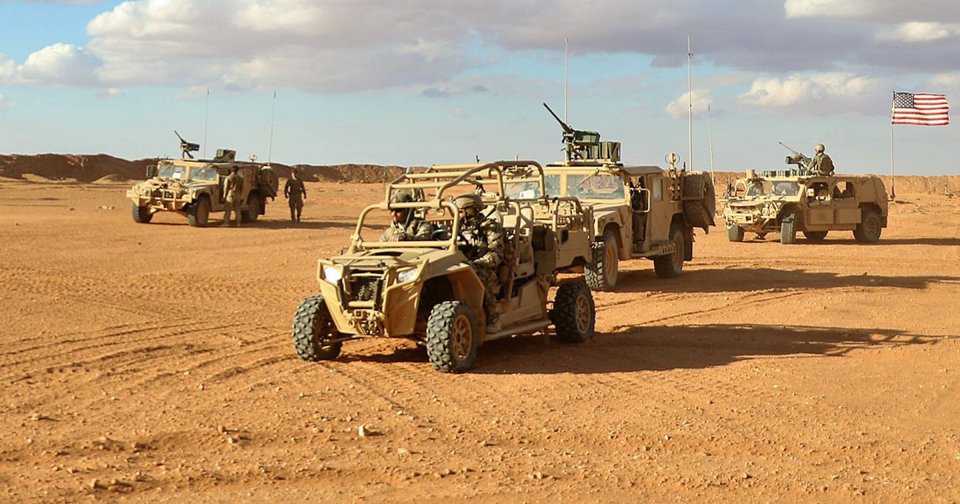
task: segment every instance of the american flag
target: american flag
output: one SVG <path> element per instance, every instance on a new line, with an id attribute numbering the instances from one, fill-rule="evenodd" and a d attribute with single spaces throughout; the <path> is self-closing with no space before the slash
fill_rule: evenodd
<path id="1" fill-rule="evenodd" d="M 920 125 L 925 126 L 944 126 L 949 124 L 949 104 L 944 94 L 894 92 L 892 111 L 892 124 Z"/>

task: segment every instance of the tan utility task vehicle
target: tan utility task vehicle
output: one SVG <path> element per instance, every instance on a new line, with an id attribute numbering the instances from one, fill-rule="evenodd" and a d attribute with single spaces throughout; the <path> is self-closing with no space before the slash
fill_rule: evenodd
<path id="1" fill-rule="evenodd" d="M 693 260 L 694 227 L 700 227 L 707 233 L 714 223 L 716 197 L 712 180 L 704 172 L 688 172 L 676 168 L 676 155 L 670 155 L 670 167 L 666 170 L 656 166 L 624 166 L 620 161 L 620 142 L 601 142 L 599 133 L 572 129 L 544 104 L 563 128 L 563 141 L 566 147 L 566 161 L 547 165 L 545 169 L 547 193 L 577 198 L 593 209 L 595 237 L 594 260 L 585 270 L 587 283 L 594 290 L 612 290 L 619 280 L 619 261 L 634 258 L 652 258 L 657 276 L 666 278 L 680 275 L 685 261 Z"/>
<path id="2" fill-rule="evenodd" d="M 189 153 L 197 150 L 200 146 L 181 140 L 182 159 L 163 159 L 147 169 L 147 180 L 135 184 L 126 194 L 132 200 L 131 211 L 134 222 L 149 223 L 157 212 L 170 211 L 186 216 L 191 226 L 206 227 L 211 212 L 223 212 L 226 208 L 223 189 L 225 179 L 235 166 L 242 181 L 242 198 L 241 217 L 244 222 L 254 222 L 264 213 L 267 198 L 273 199 L 277 196 L 278 178 L 271 168 L 255 162 L 236 161 L 234 150 L 220 149 L 213 160 L 193 160 Z"/>
<path id="3" fill-rule="evenodd" d="M 795 242 L 797 232 L 802 232 L 809 241 L 822 241 L 830 231 L 851 230 L 857 242 L 870 243 L 878 241 L 888 218 L 888 201 L 883 182 L 877 176 L 814 175 L 803 169 L 764 171 L 759 177 L 752 169 L 727 189 L 726 203 L 723 213 L 729 240 L 735 242 L 743 241 L 746 232 L 755 233 L 761 240 L 768 232 L 780 232 L 780 243 L 789 244 Z"/>
<path id="4" fill-rule="evenodd" d="M 364 208 L 346 254 L 318 261 L 319 294 L 302 300 L 293 321 L 292 336 L 297 355 L 304 360 L 334 359 L 340 354 L 343 341 L 364 337 L 411 338 L 425 345 L 430 362 L 440 372 L 463 372 L 473 366 L 479 345 L 498 338 L 541 332 L 553 325 L 558 341 L 583 342 L 594 335 L 595 313 L 593 298 L 581 276 L 558 279 L 558 273 L 577 270 L 590 260 L 591 214 L 574 198 L 509 198 L 510 185 L 535 184 L 543 195 L 543 168 L 531 161 L 505 161 L 483 164 L 432 167 L 425 172 L 405 174 L 389 184 L 384 201 Z M 467 258 L 463 213 L 451 200 L 458 195 L 481 193 L 485 205 L 484 218 L 502 221 L 506 260 L 497 273 L 501 286 L 496 295 L 497 324 L 488 326 L 484 305 L 485 286 Z M 392 209 L 410 209 L 413 218 L 426 220 L 436 226 L 431 241 L 377 241 L 387 221 L 382 216 Z M 552 304 L 548 296 L 551 285 L 558 285 Z M 399 193 L 411 194 L 412 202 L 396 197 Z"/>

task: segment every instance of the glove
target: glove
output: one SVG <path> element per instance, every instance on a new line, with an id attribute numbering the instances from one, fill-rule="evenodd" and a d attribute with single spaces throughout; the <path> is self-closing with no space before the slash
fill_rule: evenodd
<path id="1" fill-rule="evenodd" d="M 406 241 L 406 236 L 407 236 L 405 232 L 398 232 L 394 234 L 393 234 L 390 239 L 391 242 L 395 242 Z"/>

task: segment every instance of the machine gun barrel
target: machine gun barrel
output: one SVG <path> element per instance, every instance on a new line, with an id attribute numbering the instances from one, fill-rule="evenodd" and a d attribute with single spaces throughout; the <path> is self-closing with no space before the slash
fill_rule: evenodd
<path id="1" fill-rule="evenodd" d="M 544 102 L 542 104 L 561 126 L 563 130 L 566 134 L 570 134 L 574 132 L 574 129 L 558 117 L 556 113 Z"/>
<path id="2" fill-rule="evenodd" d="M 174 131 L 176 135 L 180 141 L 181 153 L 181 158 L 187 158 L 194 159 L 190 152 L 194 152 L 199 150 L 200 146 L 199 144 L 193 143 L 186 141 L 175 129 Z"/>
<path id="3" fill-rule="evenodd" d="M 781 141 L 778 141 L 779 144 L 784 147 L 790 151 L 795 155 L 799 156 L 803 156 L 800 152 L 790 147 Z"/>

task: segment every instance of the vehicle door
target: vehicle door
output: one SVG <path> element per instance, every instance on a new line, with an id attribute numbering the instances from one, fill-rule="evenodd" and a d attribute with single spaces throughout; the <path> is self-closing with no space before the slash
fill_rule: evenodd
<path id="1" fill-rule="evenodd" d="M 806 186 L 806 202 L 804 216 L 804 224 L 813 227 L 829 226 L 834 223 L 834 218 L 832 206 L 833 201 L 830 181 L 824 177 L 808 179 Z"/>
<path id="2" fill-rule="evenodd" d="M 858 224 L 861 219 L 861 212 L 857 202 L 855 182 L 853 179 L 837 179 L 833 181 L 834 187 L 830 190 L 833 197 L 834 223 L 840 225 L 847 225 Z"/>
<path id="3" fill-rule="evenodd" d="M 643 175 L 646 181 L 646 186 L 649 190 L 649 210 L 647 215 L 645 249 L 654 242 L 668 240 L 673 213 L 673 202 L 670 200 L 668 182 L 662 174 Z"/>

